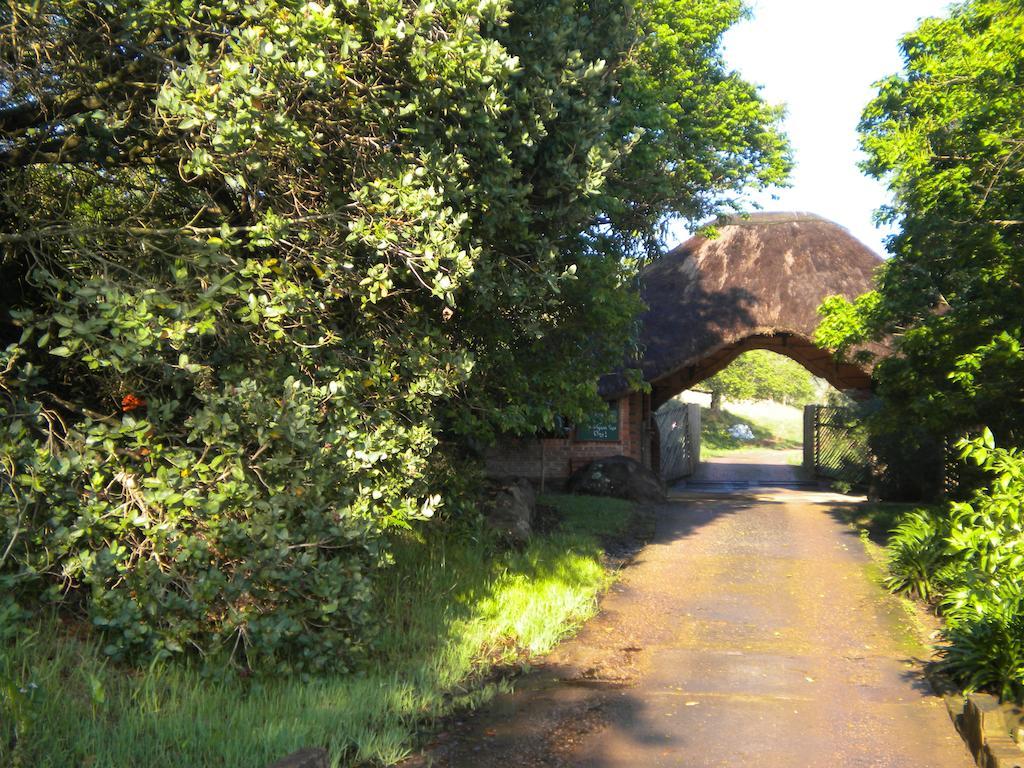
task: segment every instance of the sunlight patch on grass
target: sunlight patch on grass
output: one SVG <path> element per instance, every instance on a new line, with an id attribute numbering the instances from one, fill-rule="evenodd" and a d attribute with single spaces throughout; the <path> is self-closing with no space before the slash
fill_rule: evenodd
<path id="1" fill-rule="evenodd" d="M 702 409 L 702 455 L 708 458 L 731 455 L 743 451 L 773 449 L 778 450 L 796 449 L 802 447 L 803 418 L 801 409 L 769 402 L 726 403 L 720 412 L 714 412 L 709 409 Z M 733 436 L 729 430 L 736 425 L 748 426 L 754 439 L 746 440 Z"/>
<path id="2" fill-rule="evenodd" d="M 770 432 L 774 438 L 790 447 L 796 447 L 802 444 L 803 436 L 803 409 L 769 401 L 727 403 L 724 407 L 729 413 L 742 418 Z"/>

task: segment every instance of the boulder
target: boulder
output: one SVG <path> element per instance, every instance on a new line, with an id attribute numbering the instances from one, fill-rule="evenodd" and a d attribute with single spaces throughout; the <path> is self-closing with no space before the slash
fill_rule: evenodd
<path id="1" fill-rule="evenodd" d="M 663 502 L 666 498 L 665 488 L 661 480 L 653 471 L 631 458 L 624 456 L 616 456 L 593 461 L 569 477 L 568 488 L 572 493 L 613 497 L 642 502 Z"/>
<path id="2" fill-rule="evenodd" d="M 525 543 L 531 535 L 536 503 L 536 497 L 532 484 L 527 480 L 522 478 L 508 481 L 498 486 L 494 494 L 486 516 L 487 524 L 502 537 L 518 543 Z"/>

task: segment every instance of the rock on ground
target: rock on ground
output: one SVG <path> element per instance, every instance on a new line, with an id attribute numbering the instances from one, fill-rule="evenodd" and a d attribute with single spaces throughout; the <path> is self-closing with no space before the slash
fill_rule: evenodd
<path id="1" fill-rule="evenodd" d="M 524 543 L 530 538 L 536 505 L 536 496 L 532 485 L 528 480 L 520 478 L 500 485 L 495 492 L 486 516 L 487 524 L 502 537 L 518 543 Z"/>
<path id="2" fill-rule="evenodd" d="M 666 497 L 665 488 L 660 478 L 652 471 L 633 459 L 623 456 L 617 456 L 596 460 L 572 475 L 567 487 L 573 493 L 621 498 L 641 502 L 663 502 Z"/>

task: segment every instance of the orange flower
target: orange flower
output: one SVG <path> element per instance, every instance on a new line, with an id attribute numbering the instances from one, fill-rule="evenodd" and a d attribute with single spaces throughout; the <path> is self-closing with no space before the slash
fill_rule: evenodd
<path id="1" fill-rule="evenodd" d="M 121 405 L 123 412 L 128 412 L 146 406 L 147 404 L 145 400 L 133 394 L 127 394 L 122 398 Z"/>

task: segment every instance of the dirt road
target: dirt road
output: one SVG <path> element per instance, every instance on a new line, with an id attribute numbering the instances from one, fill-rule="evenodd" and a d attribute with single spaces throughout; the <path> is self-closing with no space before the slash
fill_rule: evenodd
<path id="1" fill-rule="evenodd" d="M 446 734 L 419 763 L 443 766 L 587 766 L 598 768 L 637 766 L 684 766 L 688 768 L 747 765 L 769 768 L 969 768 L 973 763 L 938 700 L 921 679 L 919 659 L 926 653 L 907 611 L 880 587 L 860 539 L 833 515 L 836 503 L 809 492 L 781 491 L 762 498 L 729 497 L 671 503 L 659 509 L 657 534 L 604 599 L 601 615 L 551 657 L 542 671 L 524 679 L 521 690 Z"/>

